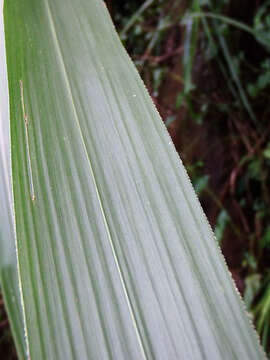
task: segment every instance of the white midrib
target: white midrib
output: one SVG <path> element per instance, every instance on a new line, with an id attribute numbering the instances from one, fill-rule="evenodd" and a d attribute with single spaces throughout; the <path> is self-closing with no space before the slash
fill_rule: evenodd
<path id="1" fill-rule="evenodd" d="M 51 27 L 52 35 L 59 58 L 61 68 L 71 102 L 71 105 L 73 112 L 75 118 L 82 143 L 89 166 L 97 197 L 105 227 L 110 244 L 111 248 L 122 287 L 132 321 L 137 338 L 141 351 L 143 359 L 148 360 L 145 352 L 140 334 L 127 290 L 122 272 L 116 252 L 115 248 L 109 227 L 106 217 L 97 183 L 92 165 L 87 149 L 80 124 L 79 118 L 77 112 L 71 87 L 63 57 L 56 31 L 52 14 L 48 0 L 45 3 L 45 5 L 47 10 L 50 27 Z"/>

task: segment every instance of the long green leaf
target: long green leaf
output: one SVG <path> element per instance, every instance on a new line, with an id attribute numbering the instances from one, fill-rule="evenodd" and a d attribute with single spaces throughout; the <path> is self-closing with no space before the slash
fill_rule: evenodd
<path id="1" fill-rule="evenodd" d="M 250 103 L 246 95 L 245 91 L 243 87 L 240 79 L 234 65 L 225 37 L 223 37 L 222 33 L 216 22 L 214 20 L 214 26 L 223 54 L 228 66 L 231 76 L 237 87 L 239 94 L 239 96 L 251 119 L 255 125 L 258 125 L 258 121 Z"/>
<path id="2" fill-rule="evenodd" d="M 254 36 L 254 38 L 268 49 L 269 49 L 269 41 L 268 37 L 264 34 L 260 34 L 260 32 L 246 24 L 242 22 L 235 20 L 232 18 L 218 14 L 213 13 L 209 12 L 194 12 L 185 17 L 187 18 L 191 17 L 192 18 L 210 18 L 224 22 L 250 34 L 250 35 Z M 266 2 L 265 4 L 263 5 L 268 6 Z"/>
<path id="3" fill-rule="evenodd" d="M 0 0 L 0 220 L 0 275 L 1 291 L 2 291 L 10 321 L 19 356 L 23 358 L 25 353 L 24 348 L 24 333 L 22 321 L 21 303 L 19 291 L 19 283 L 17 271 L 17 266 L 14 235 L 12 198 L 11 187 L 11 172 L 10 149 L 9 107 L 8 94 L 8 87 L 4 40 L 3 7 L 3 1 Z"/>
<path id="4" fill-rule="evenodd" d="M 104 3 L 100 0 L 14 0 L 5 2 L 5 23 L 10 102 L 11 148 L 18 256 L 24 306 L 28 352 L 32 359 L 261 359 L 264 355 L 243 308 L 215 239 L 169 136 L 134 66 L 125 52 L 113 27 Z"/>
<path id="5" fill-rule="evenodd" d="M 125 37 L 127 33 L 130 29 L 136 22 L 138 20 L 145 10 L 147 10 L 149 6 L 151 6 L 154 0 L 145 0 L 144 2 L 139 8 L 131 17 L 124 27 L 120 34 L 120 37 L 123 38 Z"/>
<path id="6" fill-rule="evenodd" d="M 194 60 L 196 53 L 196 46 L 198 39 L 199 19 L 195 18 L 196 19 L 190 18 L 186 20 L 186 31 L 184 45 L 183 61 L 184 85 L 184 93 L 189 96 L 190 91 L 194 89 L 194 85 L 192 82 L 192 72 Z M 193 0 L 192 8 L 195 12 L 200 10 L 200 6 L 197 0 Z"/>

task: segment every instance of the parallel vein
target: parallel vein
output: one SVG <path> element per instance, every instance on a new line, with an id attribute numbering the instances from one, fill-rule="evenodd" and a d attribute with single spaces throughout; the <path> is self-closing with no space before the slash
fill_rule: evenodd
<path id="1" fill-rule="evenodd" d="M 91 160 L 89 156 L 88 152 L 82 131 L 74 99 L 63 56 L 57 35 L 53 18 L 49 3 L 47 0 L 45 4 L 48 15 L 49 23 L 51 29 L 52 35 L 53 40 L 58 54 L 61 68 L 64 79 L 69 97 L 71 102 L 71 106 L 78 129 L 78 130 L 85 154 L 89 167 L 90 172 L 94 185 L 104 224 L 106 231 L 108 237 L 118 273 L 125 297 L 127 304 L 134 328 L 141 351 L 143 359 L 147 360 L 147 358 L 136 320 L 126 286 L 125 282 L 115 248 L 105 213 L 100 194 L 94 172 Z"/>

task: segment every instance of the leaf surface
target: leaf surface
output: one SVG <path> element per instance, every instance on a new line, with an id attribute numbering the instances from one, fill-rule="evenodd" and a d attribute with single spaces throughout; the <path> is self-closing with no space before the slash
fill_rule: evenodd
<path id="1" fill-rule="evenodd" d="M 9 317 L 13 335 L 20 358 L 24 358 L 25 354 L 24 345 L 24 331 L 22 317 L 20 293 L 19 292 L 19 282 L 17 270 L 17 266 L 14 231 L 14 218 L 11 187 L 11 170 L 10 147 L 9 107 L 8 88 L 6 60 L 5 53 L 4 27 L 3 18 L 3 1 L 0 0 L 0 278 L 1 290 Z"/>
<path id="2" fill-rule="evenodd" d="M 103 2 L 99 0 L 35 0 L 14 0 L 5 2 L 5 22 L 10 102 L 12 172 L 19 265 L 25 314 L 28 352 L 32 359 L 243 359 L 260 359 L 264 357 L 254 331 L 251 327 L 215 239 L 169 136 L 135 68 L 121 44 Z"/>

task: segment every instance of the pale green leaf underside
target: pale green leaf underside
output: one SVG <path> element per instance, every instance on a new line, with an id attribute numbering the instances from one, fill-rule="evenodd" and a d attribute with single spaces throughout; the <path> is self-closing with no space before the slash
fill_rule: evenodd
<path id="1" fill-rule="evenodd" d="M 260 359 L 264 356 L 237 294 L 210 228 L 197 200 L 188 178 L 162 122 L 133 65 L 121 45 L 102 0 L 13 0 L 5 2 L 5 18 L 10 101 L 13 180 L 19 265 L 21 277 L 28 343 L 31 359 L 229 359 Z"/>

